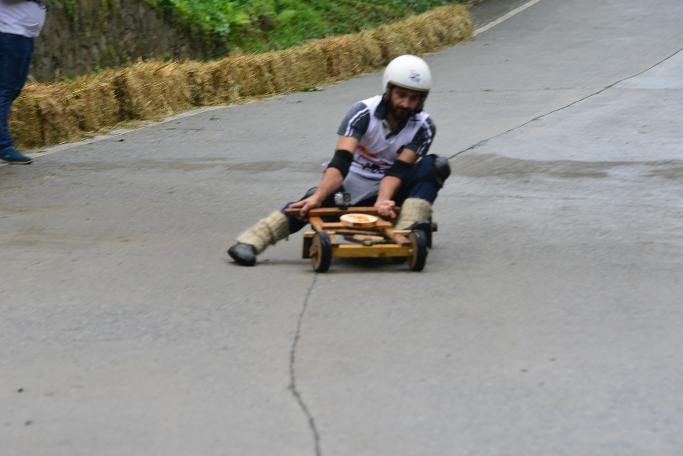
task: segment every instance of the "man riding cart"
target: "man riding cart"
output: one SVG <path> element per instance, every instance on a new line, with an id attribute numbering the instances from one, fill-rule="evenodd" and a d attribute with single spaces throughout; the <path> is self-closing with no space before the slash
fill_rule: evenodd
<path id="1" fill-rule="evenodd" d="M 256 257 L 269 246 L 301 229 L 308 223 L 306 216 L 312 209 L 335 206 L 335 195 L 342 191 L 346 198 L 345 204 L 352 206 L 373 206 L 379 216 L 391 219 L 398 217 L 395 229 L 422 229 L 430 238 L 432 205 L 450 172 L 447 159 L 427 153 L 435 136 L 435 125 L 423 108 L 432 85 L 431 71 L 425 61 L 414 55 L 403 55 L 392 60 L 386 68 L 383 77 L 383 94 L 357 102 L 346 115 L 339 128 L 336 150 L 326 169 L 318 186 L 308 191 L 302 200 L 292 203 L 259 221 L 240 235 L 227 252 L 237 264 L 248 266 L 256 265 Z"/>

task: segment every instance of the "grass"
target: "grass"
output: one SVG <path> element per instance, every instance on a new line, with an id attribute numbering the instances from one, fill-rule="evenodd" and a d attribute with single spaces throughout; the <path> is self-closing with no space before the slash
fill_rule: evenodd
<path id="1" fill-rule="evenodd" d="M 355 0 L 146 0 L 162 11 L 170 21 L 189 31 L 212 48 L 232 51 L 255 52 L 284 49 L 309 40 L 358 32 L 376 27 L 381 24 L 396 21 L 414 13 L 421 13 L 435 7 L 465 1 L 439 0 L 375 0 L 371 2 Z"/>

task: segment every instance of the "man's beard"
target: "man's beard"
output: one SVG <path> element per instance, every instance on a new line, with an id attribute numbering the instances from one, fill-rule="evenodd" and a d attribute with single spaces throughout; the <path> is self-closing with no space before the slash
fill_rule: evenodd
<path id="1" fill-rule="evenodd" d="M 407 120 L 414 112 L 411 110 L 406 109 L 397 107 L 389 100 L 389 110 L 393 118 L 401 123 Z"/>

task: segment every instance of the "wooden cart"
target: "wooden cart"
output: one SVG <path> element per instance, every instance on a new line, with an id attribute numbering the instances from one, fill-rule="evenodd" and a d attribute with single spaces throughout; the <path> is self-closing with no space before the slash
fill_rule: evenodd
<path id="1" fill-rule="evenodd" d="M 302 258 L 311 258 L 313 268 L 317 272 L 324 272 L 329 269 L 332 258 L 380 258 L 384 257 L 400 259 L 406 259 L 410 269 L 414 271 L 420 271 L 424 268 L 427 256 L 427 240 L 424 232 L 419 230 L 412 231 L 395 229 L 393 223 L 378 216 L 377 210 L 373 207 L 350 207 L 346 209 L 336 208 L 319 208 L 309 211 L 307 219 L 313 230 L 304 233 Z M 378 219 L 373 223 L 350 223 L 342 217 L 346 214 L 361 214 L 374 216 Z M 285 214 L 294 215 L 299 211 L 295 209 L 288 209 Z"/>

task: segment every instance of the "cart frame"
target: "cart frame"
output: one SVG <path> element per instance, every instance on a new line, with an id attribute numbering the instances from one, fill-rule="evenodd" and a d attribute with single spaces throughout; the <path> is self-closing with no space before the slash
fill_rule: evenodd
<path id="1" fill-rule="evenodd" d="M 407 259 L 411 270 L 420 271 L 424 268 L 427 255 L 427 242 L 425 233 L 420 230 L 400 230 L 395 228 L 395 223 L 379 216 L 377 209 L 373 207 L 349 207 L 347 208 L 317 208 L 309 211 L 306 218 L 313 230 L 304 232 L 302 257 L 311 259 L 313 269 L 317 272 L 324 272 L 329 269 L 332 258 L 388 258 Z M 340 221 L 340 216 L 351 213 L 373 215 L 380 217 L 375 226 L 359 228 L 350 227 Z M 286 209 L 285 215 L 298 215 L 298 209 Z"/>

